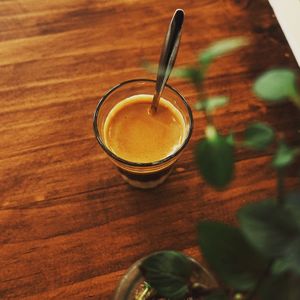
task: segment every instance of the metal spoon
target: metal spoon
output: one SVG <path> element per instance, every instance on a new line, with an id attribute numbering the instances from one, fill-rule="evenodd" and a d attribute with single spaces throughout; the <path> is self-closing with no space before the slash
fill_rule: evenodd
<path id="1" fill-rule="evenodd" d="M 181 34 L 181 31 L 184 19 L 184 11 L 181 9 L 177 9 L 174 14 L 171 20 L 164 42 L 161 53 L 158 70 L 156 84 L 156 90 L 152 101 L 151 108 L 151 113 L 155 113 L 157 110 L 160 98 L 161 95 L 174 65 L 176 58 L 178 52 Z"/>

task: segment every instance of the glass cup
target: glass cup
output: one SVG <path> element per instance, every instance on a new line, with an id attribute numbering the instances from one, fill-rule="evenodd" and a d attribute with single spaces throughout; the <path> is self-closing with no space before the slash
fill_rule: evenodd
<path id="1" fill-rule="evenodd" d="M 152 254 L 137 261 L 128 269 L 126 273 L 121 280 L 115 292 L 113 300 L 132 300 L 136 299 L 136 294 L 138 294 L 144 282 L 144 278 L 139 268 L 139 267 L 146 258 L 160 252 L 156 252 Z M 202 287 L 208 288 L 213 288 L 217 287 L 217 283 L 213 276 L 199 263 L 191 257 L 187 256 L 187 257 L 191 263 L 193 270 L 193 276 L 195 280 L 196 278 L 198 283 L 201 283 Z"/>
<path id="2" fill-rule="evenodd" d="M 191 109 L 182 95 L 174 88 L 167 84 L 161 96 L 172 104 L 181 114 L 185 123 L 185 136 L 181 145 L 177 150 L 161 160 L 147 163 L 139 163 L 125 160 L 113 153 L 105 142 L 104 137 L 104 125 L 109 112 L 121 101 L 132 96 L 142 94 L 147 94 L 154 95 L 156 81 L 147 79 L 135 79 L 133 80 L 126 81 L 117 85 L 104 94 L 97 105 L 93 122 L 94 131 L 99 144 L 117 167 L 125 181 L 135 187 L 147 189 L 148 188 L 153 188 L 162 183 L 168 176 L 171 173 L 173 164 L 178 158 L 182 151 L 186 146 L 191 136 L 193 127 L 193 119 Z"/>

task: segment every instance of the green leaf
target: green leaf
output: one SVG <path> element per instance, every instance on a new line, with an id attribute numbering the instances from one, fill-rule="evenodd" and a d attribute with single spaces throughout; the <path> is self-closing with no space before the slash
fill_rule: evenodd
<path id="1" fill-rule="evenodd" d="M 288 270 L 288 268 L 285 261 L 282 259 L 276 259 L 273 263 L 271 267 L 272 274 L 277 275 L 281 274 L 282 273 L 286 273 Z"/>
<path id="2" fill-rule="evenodd" d="M 261 275 L 266 266 L 266 262 L 262 258 L 257 251 L 253 249 L 243 236 L 241 232 L 238 228 L 233 227 L 220 223 L 206 221 L 200 223 L 198 226 L 198 238 L 201 249 L 206 260 L 211 268 L 226 285 L 234 289 L 241 291 L 246 291 L 253 288 L 257 281 L 257 277 Z"/>
<path id="3" fill-rule="evenodd" d="M 275 69 L 266 72 L 259 77 L 255 82 L 254 87 L 254 93 L 259 97 L 267 101 L 281 101 L 287 98 L 291 97 L 291 98 L 295 97 L 298 93 L 296 87 L 296 76 L 294 72 L 288 69 Z"/>
<path id="4" fill-rule="evenodd" d="M 236 37 L 234 38 L 230 38 L 221 40 L 216 42 L 211 45 L 206 49 L 199 54 L 198 58 L 198 62 L 202 65 L 208 65 L 214 61 L 217 58 L 221 56 L 229 54 L 235 50 L 236 50 L 248 44 L 248 40 L 246 38 L 242 37 Z"/>
<path id="5" fill-rule="evenodd" d="M 268 276 L 264 281 L 262 287 L 259 291 L 261 297 L 258 299 L 267 300 L 300 300 L 300 277 L 293 274 L 286 273 L 281 275 L 273 276 Z"/>
<path id="6" fill-rule="evenodd" d="M 224 106 L 229 103 L 229 98 L 226 96 L 213 96 L 215 97 L 210 97 L 205 100 L 200 101 L 196 103 L 195 108 L 198 110 L 206 111 L 209 114 L 213 112 L 216 108 Z"/>
<path id="7" fill-rule="evenodd" d="M 198 87 L 201 86 L 202 83 L 204 78 L 202 72 L 197 68 L 190 67 L 187 67 L 183 68 L 173 68 L 171 75 L 173 77 L 177 77 L 186 79 L 190 81 Z"/>
<path id="8" fill-rule="evenodd" d="M 283 261 L 285 269 L 288 270 L 295 272 L 293 273 L 298 273 L 300 276 L 300 240 L 299 236 L 297 240 L 296 238 L 293 242 L 289 243 L 285 251 Z M 300 232 L 299 235 L 300 237 Z"/>
<path id="9" fill-rule="evenodd" d="M 296 239 L 299 233 L 299 229 L 288 210 L 280 207 L 273 201 L 269 200 L 250 204 L 249 204 L 241 208 L 238 212 L 238 217 L 242 231 L 253 246 L 266 256 L 272 258 L 280 257 L 284 252 L 287 245 L 290 241 Z"/>
<path id="10" fill-rule="evenodd" d="M 287 250 L 284 252 L 288 253 L 283 258 L 277 259 L 274 263 L 272 267 L 272 272 L 275 274 L 279 274 L 285 272 L 289 270 L 294 270 L 295 268 L 295 273 L 300 272 L 300 249 L 299 240 L 295 241 L 297 242 L 291 244 L 291 246 L 287 246 Z M 293 191 L 295 192 L 290 193 L 285 196 L 284 203 L 285 209 L 287 209 L 291 215 L 293 219 L 300 229 L 300 193 L 297 191 Z"/>
<path id="11" fill-rule="evenodd" d="M 208 183 L 215 187 L 219 188 L 223 188 L 230 183 L 233 177 L 234 171 L 234 150 L 233 146 L 228 137 L 219 135 L 214 127 L 208 126 L 206 130 L 206 138 L 198 143 L 196 147 L 196 162 L 199 169 L 202 175 Z"/>
<path id="12" fill-rule="evenodd" d="M 272 163 L 273 167 L 278 168 L 284 168 L 293 163 L 297 154 L 298 154 L 298 149 L 292 148 L 291 148 L 286 144 L 282 141 L 281 141 L 273 159 Z"/>
<path id="13" fill-rule="evenodd" d="M 230 145 L 234 146 L 235 141 L 234 138 L 234 133 L 232 132 L 228 135 L 227 135 L 226 139 L 227 141 Z"/>
<path id="14" fill-rule="evenodd" d="M 165 297 L 171 299 L 182 299 L 187 293 L 189 289 L 188 286 L 190 278 L 192 274 L 192 265 L 186 256 L 178 252 L 172 251 L 163 251 L 150 256 L 143 261 L 140 268 L 146 280 L 150 285 L 153 288 L 157 291 L 160 296 Z"/>
<path id="15" fill-rule="evenodd" d="M 289 193 L 288 193 L 285 198 L 285 206 L 293 216 L 293 218 L 297 223 L 300 228 L 300 192 L 298 191 L 294 191 Z"/>
<path id="16" fill-rule="evenodd" d="M 258 150 L 262 150 L 264 149 L 273 142 L 275 135 L 273 129 L 269 126 L 265 124 L 257 122 L 251 124 L 246 128 L 245 133 L 245 140 L 243 144 L 248 147 L 251 148 Z"/>
<path id="17" fill-rule="evenodd" d="M 300 272 L 300 227 L 297 220 L 295 219 L 295 215 L 288 206 L 280 207 L 270 200 L 261 202 L 250 204 L 242 208 L 238 213 L 238 218 L 240 222 L 240 226 L 242 231 L 252 245 L 266 257 L 273 259 L 280 259 L 280 265 L 276 266 L 276 272 L 288 270 L 296 271 Z"/>

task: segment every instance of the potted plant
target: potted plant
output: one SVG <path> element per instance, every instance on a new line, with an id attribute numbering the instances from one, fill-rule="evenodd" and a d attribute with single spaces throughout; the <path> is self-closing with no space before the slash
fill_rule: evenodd
<path id="1" fill-rule="evenodd" d="M 197 66 L 174 69 L 173 75 L 187 79 L 193 83 L 198 93 L 196 108 L 205 114 L 207 123 L 204 138 L 198 142 L 195 151 L 196 162 L 202 176 L 209 184 L 218 189 L 224 188 L 233 180 L 234 170 L 234 148 L 245 147 L 261 152 L 271 146 L 276 149 L 270 166 L 275 169 L 277 174 L 277 193 L 274 198 L 246 205 L 237 212 L 239 228 L 217 222 L 209 221 L 201 221 L 197 227 L 199 246 L 207 263 L 217 279 L 217 285 L 206 270 L 190 258 L 181 253 L 173 251 L 166 251 L 155 253 L 139 261 L 135 267 L 139 275 L 138 293 L 123 299 L 134 300 L 169 299 L 242 300 L 260 299 L 265 300 L 300 300 L 300 193 L 286 193 L 284 181 L 286 169 L 292 164 L 299 153 L 299 148 L 287 145 L 282 136 L 277 136 L 274 130 L 267 124 L 256 122 L 249 125 L 245 130 L 243 140 L 236 140 L 233 134 L 222 135 L 214 124 L 213 115 L 214 110 L 228 103 L 228 96 L 206 96 L 203 90 L 203 82 L 210 64 L 217 58 L 243 46 L 248 42 L 242 38 L 232 38 L 215 43 L 199 54 Z M 253 89 L 258 97 L 269 103 L 290 100 L 300 109 L 300 96 L 297 88 L 295 72 L 287 69 L 274 69 L 265 73 L 255 81 Z M 124 281 L 131 278 L 125 277 Z M 124 298 L 114 298 L 120 300 Z"/>

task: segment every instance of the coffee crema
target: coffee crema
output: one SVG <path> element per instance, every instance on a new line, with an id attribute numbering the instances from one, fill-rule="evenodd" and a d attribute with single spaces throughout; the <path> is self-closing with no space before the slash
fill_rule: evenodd
<path id="1" fill-rule="evenodd" d="M 123 159 L 131 162 L 140 163 L 147 163 L 159 161 L 167 157 L 176 151 L 183 144 L 187 131 L 183 117 L 179 110 L 171 103 L 165 99 L 161 97 L 157 113 L 151 114 L 150 109 L 153 95 L 140 94 L 124 99 L 114 106 L 107 116 L 104 126 L 104 139 L 107 146 L 114 154 Z"/>

